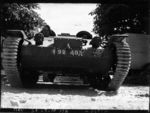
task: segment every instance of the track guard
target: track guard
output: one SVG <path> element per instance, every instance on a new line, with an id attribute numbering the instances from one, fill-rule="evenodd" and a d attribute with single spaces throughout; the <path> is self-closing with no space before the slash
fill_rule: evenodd
<path id="1" fill-rule="evenodd" d="M 6 37 L 13 38 L 17 37 L 18 38 L 27 39 L 27 37 L 23 30 L 7 30 L 6 35 Z"/>

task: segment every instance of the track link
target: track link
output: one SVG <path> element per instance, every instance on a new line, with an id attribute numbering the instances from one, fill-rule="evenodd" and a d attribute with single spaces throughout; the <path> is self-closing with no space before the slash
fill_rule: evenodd
<path id="1" fill-rule="evenodd" d="M 3 44 L 2 55 L 2 65 L 4 69 L 8 80 L 12 87 L 22 87 L 21 79 L 20 76 L 18 68 L 18 54 L 19 50 L 18 52 L 19 43 L 21 40 L 22 39 L 17 37 L 13 37 L 11 38 L 9 37 L 5 39 Z"/>

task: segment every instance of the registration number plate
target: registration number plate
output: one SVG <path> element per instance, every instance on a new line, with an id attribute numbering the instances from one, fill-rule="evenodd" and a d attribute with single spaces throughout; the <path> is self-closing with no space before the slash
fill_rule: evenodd
<path id="1" fill-rule="evenodd" d="M 83 56 L 83 52 L 80 50 L 72 50 L 58 49 L 53 49 L 52 52 L 54 55 L 65 55 L 78 56 Z"/>

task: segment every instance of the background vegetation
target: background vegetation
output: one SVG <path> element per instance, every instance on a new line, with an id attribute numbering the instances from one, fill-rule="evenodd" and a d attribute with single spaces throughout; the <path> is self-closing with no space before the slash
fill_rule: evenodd
<path id="1" fill-rule="evenodd" d="M 117 33 L 136 33 L 149 34 L 150 32 L 149 28 L 148 28 L 150 25 L 150 10 L 148 6 L 149 4 L 148 2 L 136 3 L 136 2 L 134 3 L 114 4 L 97 4 L 97 6 L 95 10 L 90 13 L 90 14 L 94 16 L 94 27 L 93 31 L 100 36 L 106 36 L 111 35 Z"/>
<path id="2" fill-rule="evenodd" d="M 26 3 L 28 4 L 20 3 L 6 3 L 1 5 L 1 14 L 0 12 L 1 16 L 0 15 L 1 19 L 1 31 L 4 32 L 6 31 L 4 30 L 11 29 L 19 29 L 24 30 L 27 35 L 31 29 L 32 31 L 35 27 L 39 26 L 39 27 L 45 24 L 44 20 L 37 14 L 38 13 L 34 11 L 34 9 L 38 9 L 39 7 L 40 6 L 36 3 Z"/>

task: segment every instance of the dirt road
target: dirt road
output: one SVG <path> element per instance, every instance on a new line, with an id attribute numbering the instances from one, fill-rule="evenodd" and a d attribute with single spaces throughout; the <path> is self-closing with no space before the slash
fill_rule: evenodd
<path id="1" fill-rule="evenodd" d="M 104 92 L 106 91 L 101 91 L 95 90 L 91 88 L 88 86 L 69 86 L 65 85 L 59 86 L 61 85 L 43 84 L 38 84 L 35 88 L 29 89 L 25 89 L 21 88 L 19 89 L 13 88 L 8 85 L 6 86 L 2 86 L 1 91 L 1 107 L 4 108 L 10 108 L 39 109 L 96 109 L 100 110 L 111 109 L 124 110 L 128 109 L 129 110 L 148 110 L 149 108 L 149 87 L 145 86 L 123 86 L 119 89 L 118 94 L 115 95 Z"/>

